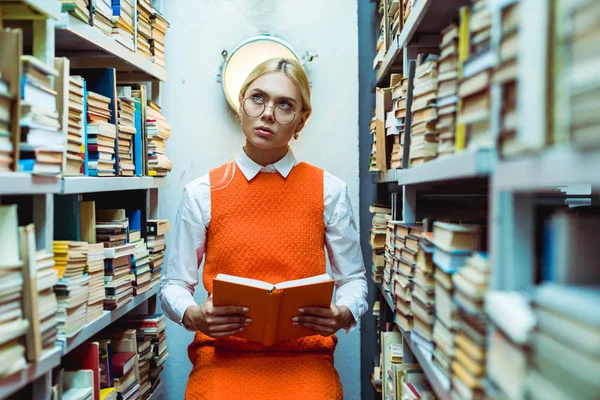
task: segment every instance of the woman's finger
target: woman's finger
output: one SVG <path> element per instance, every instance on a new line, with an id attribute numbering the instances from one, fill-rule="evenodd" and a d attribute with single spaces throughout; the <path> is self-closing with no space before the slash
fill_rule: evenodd
<path id="1" fill-rule="evenodd" d="M 331 327 L 327 327 L 320 325 L 312 323 L 295 323 L 299 327 L 306 328 L 321 334 L 325 334 L 329 335 L 333 333 Z"/>
<path id="2" fill-rule="evenodd" d="M 292 319 L 293 322 L 308 323 L 312 323 L 317 325 L 326 326 L 331 326 L 335 324 L 335 321 L 331 319 L 312 315 L 300 315 Z"/>
<path id="3" fill-rule="evenodd" d="M 233 331 L 220 332 L 210 333 L 209 337 L 210 336 L 214 338 L 220 338 L 234 335 L 240 331 L 238 330 L 231 330 Z"/>
<path id="4" fill-rule="evenodd" d="M 231 315 L 227 316 L 219 316 L 209 317 L 206 321 L 208 325 L 221 325 L 237 323 L 240 324 L 249 324 L 251 321 L 251 319 L 243 315 Z"/>
<path id="5" fill-rule="evenodd" d="M 233 331 L 231 332 L 237 333 L 235 332 L 240 331 L 244 328 L 244 324 L 225 324 L 223 325 L 214 325 L 210 326 L 209 330 L 211 333 L 228 332 Z"/>

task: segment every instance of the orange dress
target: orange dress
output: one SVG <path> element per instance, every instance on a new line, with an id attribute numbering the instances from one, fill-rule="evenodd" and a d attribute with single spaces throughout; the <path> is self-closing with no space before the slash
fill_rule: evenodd
<path id="1" fill-rule="evenodd" d="M 277 173 L 261 173 L 249 182 L 239 170 L 227 184 L 220 185 L 228 168 L 223 166 L 210 172 L 211 190 L 211 221 L 207 231 L 206 256 L 202 279 L 208 294 L 212 293 L 212 279 L 219 273 L 223 273 L 257 279 L 273 283 L 319 275 L 326 272 L 324 241 L 325 236 L 323 191 L 324 187 L 324 170 L 299 162 L 286 178 Z M 214 339 L 198 331 L 188 349 L 188 354 L 193 366 L 186 389 L 186 400 L 269 399 L 284 399 L 339 400 L 343 399 L 341 383 L 333 364 L 333 354 L 337 341 L 336 335 L 325 337 L 317 335 L 281 342 L 269 347 L 234 337 Z"/>

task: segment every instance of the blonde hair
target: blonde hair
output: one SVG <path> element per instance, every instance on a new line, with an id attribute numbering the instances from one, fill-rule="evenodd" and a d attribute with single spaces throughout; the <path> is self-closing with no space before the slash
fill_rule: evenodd
<path id="1" fill-rule="evenodd" d="M 240 91 L 240 95 L 244 97 L 249 86 L 258 78 L 265 74 L 272 72 L 283 72 L 293 83 L 297 89 L 302 101 L 304 111 L 312 111 L 310 83 L 305 71 L 300 63 L 296 59 L 278 58 L 272 58 L 261 63 L 252 70 L 241 87 Z"/>

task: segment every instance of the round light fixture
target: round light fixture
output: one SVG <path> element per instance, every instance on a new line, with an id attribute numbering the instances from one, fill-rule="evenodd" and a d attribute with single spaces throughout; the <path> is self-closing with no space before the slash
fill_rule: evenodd
<path id="1" fill-rule="evenodd" d="M 282 40 L 268 35 L 261 35 L 249 39 L 240 44 L 230 55 L 226 60 L 222 68 L 222 87 L 228 102 L 234 110 L 238 110 L 239 106 L 239 92 L 243 83 L 253 69 L 261 63 L 269 59 L 277 57 L 292 58 L 300 61 L 296 53 L 289 44 Z"/>

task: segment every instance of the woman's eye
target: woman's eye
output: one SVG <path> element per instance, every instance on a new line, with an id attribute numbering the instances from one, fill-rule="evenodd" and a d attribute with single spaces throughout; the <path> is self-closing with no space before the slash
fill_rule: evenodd
<path id="1" fill-rule="evenodd" d="M 258 104 L 263 104 L 264 102 L 264 97 L 261 95 L 253 95 L 252 98 L 253 101 Z"/>
<path id="2" fill-rule="evenodd" d="M 278 107 L 284 111 L 288 111 L 292 110 L 292 107 L 290 103 L 286 102 L 281 102 Z"/>

